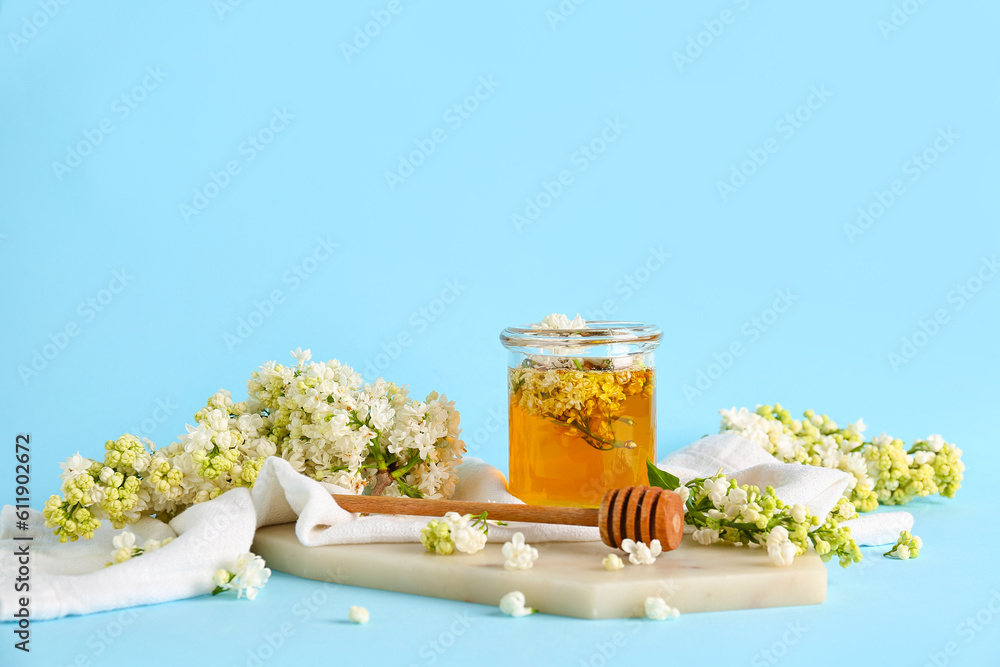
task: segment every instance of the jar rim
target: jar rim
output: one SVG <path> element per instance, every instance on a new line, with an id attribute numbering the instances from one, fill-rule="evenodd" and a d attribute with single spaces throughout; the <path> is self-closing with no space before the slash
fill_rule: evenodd
<path id="1" fill-rule="evenodd" d="M 619 343 L 649 343 L 655 347 L 662 339 L 662 331 L 658 326 L 639 322 L 619 321 L 588 321 L 584 329 L 533 329 L 530 324 L 517 327 L 507 327 L 500 334 L 500 340 L 505 348 L 534 347 L 556 348 L 560 347 L 601 345 Z"/>

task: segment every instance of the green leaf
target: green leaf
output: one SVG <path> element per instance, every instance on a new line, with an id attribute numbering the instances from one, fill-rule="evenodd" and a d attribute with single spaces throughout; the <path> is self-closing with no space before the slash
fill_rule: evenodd
<path id="1" fill-rule="evenodd" d="M 650 461 L 647 460 L 647 468 L 649 485 L 669 490 L 676 490 L 680 485 L 679 478 L 667 472 L 662 470 Z"/>

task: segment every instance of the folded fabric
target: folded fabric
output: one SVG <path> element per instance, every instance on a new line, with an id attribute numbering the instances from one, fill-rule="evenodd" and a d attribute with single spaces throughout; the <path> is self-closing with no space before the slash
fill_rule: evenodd
<path id="1" fill-rule="evenodd" d="M 212 575 L 218 569 L 232 567 L 236 557 L 249 550 L 255 529 L 254 510 L 249 491 L 235 488 L 212 501 L 191 507 L 168 524 L 147 517 L 127 528 L 136 535 L 138 545 L 146 540 L 177 536 L 174 540 L 162 548 L 110 567 L 104 567 L 111 560 L 113 536 L 119 532 L 105 522 L 92 539 L 63 544 L 45 527 L 41 513 L 32 509 L 29 519 L 30 532 L 15 530 L 14 507 L 5 505 L 0 517 L 0 578 L 5 582 L 12 581 L 19 566 L 14 550 L 27 544 L 29 562 L 30 590 L 26 593 L 16 593 L 13 586 L 4 585 L 0 591 L 0 620 L 10 620 L 17 608 L 19 597 L 29 597 L 31 618 L 37 620 L 92 613 L 127 607 L 171 601 L 206 594 L 213 590 Z M 28 535 L 34 538 L 30 541 L 12 539 Z"/>
<path id="2" fill-rule="evenodd" d="M 361 516 L 341 509 L 331 494 L 347 490 L 313 480 L 294 471 L 288 461 L 273 457 L 266 460 L 252 490 L 234 489 L 213 500 L 191 507 L 166 524 L 150 517 L 128 527 L 140 545 L 144 540 L 176 537 L 168 545 L 120 564 L 104 567 L 111 560 L 113 536 L 120 533 L 105 522 L 92 539 L 63 544 L 45 527 L 40 511 L 30 510 L 30 532 L 15 530 L 15 508 L 6 505 L 0 513 L 0 579 L 13 581 L 19 566 L 14 552 L 18 545 L 30 544 L 32 618 L 40 620 L 176 600 L 209 593 L 215 587 L 211 577 L 219 568 L 231 569 L 237 557 L 250 549 L 256 527 L 295 521 L 295 534 L 304 546 L 419 541 L 419 531 L 428 518 L 384 515 Z M 731 433 L 707 437 L 667 456 L 658 464 L 684 480 L 724 473 L 742 483 L 773 487 L 786 503 L 803 503 L 815 514 L 825 516 L 841 496 L 851 477 L 846 472 L 804 465 L 781 463 L 752 442 Z M 501 471 L 478 459 L 469 458 L 459 466 L 455 499 L 507 503 L 521 502 L 509 493 Z M 528 542 L 600 540 L 597 528 L 513 523 L 490 528 L 490 540 L 503 543 L 520 530 Z M 880 544 L 894 541 L 900 530 L 910 530 L 913 520 L 909 512 L 874 513 L 850 522 L 858 544 Z M 0 588 L 0 620 L 11 620 L 20 596 L 11 585 Z M 30 534 L 32 541 L 14 541 Z"/>
<path id="3" fill-rule="evenodd" d="M 659 467 L 679 477 L 683 482 L 698 477 L 709 477 L 721 472 L 743 484 L 750 484 L 763 488 L 773 486 L 777 496 L 788 504 L 803 503 L 814 515 L 825 517 L 843 494 L 851 479 L 851 475 L 844 471 L 816 466 L 784 463 L 779 461 L 756 444 L 736 434 L 724 433 L 706 437 L 667 456 L 658 463 Z M 895 542 L 902 530 L 912 530 L 913 516 L 904 511 L 870 513 L 840 524 L 851 527 L 853 537 L 859 545 L 879 545 Z"/>

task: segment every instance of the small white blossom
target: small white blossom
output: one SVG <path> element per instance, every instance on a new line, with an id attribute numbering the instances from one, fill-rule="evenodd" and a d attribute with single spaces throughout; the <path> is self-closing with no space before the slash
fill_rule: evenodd
<path id="1" fill-rule="evenodd" d="M 207 423 L 200 423 L 197 428 L 187 424 L 185 426 L 187 433 L 180 435 L 178 439 L 182 445 L 185 452 L 192 454 L 201 450 L 207 449 L 211 449 L 211 443 L 214 433 Z"/>
<path id="2" fill-rule="evenodd" d="M 563 330 L 582 329 L 586 328 L 586 321 L 578 314 L 571 321 L 565 314 L 553 313 L 544 317 L 540 323 L 532 325 L 532 329 L 539 330 L 552 330 L 550 329 Z"/>
<path id="3" fill-rule="evenodd" d="M 807 510 L 805 506 L 801 504 L 796 504 L 791 507 L 790 513 L 793 521 L 797 523 L 802 523 L 806 520 L 807 514 Z"/>
<path id="4" fill-rule="evenodd" d="M 935 458 L 936 454 L 932 452 L 922 451 L 917 451 L 913 456 L 914 462 L 918 465 L 922 465 L 933 462 Z"/>
<path id="5" fill-rule="evenodd" d="M 648 565 L 653 564 L 662 551 L 662 548 L 659 540 L 653 540 L 648 546 L 642 542 L 638 542 L 627 538 L 622 541 L 621 546 L 622 550 L 629 554 L 629 560 L 632 564 L 639 565 Z"/>
<path id="6" fill-rule="evenodd" d="M 690 490 L 685 486 L 681 486 L 674 491 L 680 496 L 682 502 L 686 504 L 690 496 Z"/>
<path id="7" fill-rule="evenodd" d="M 119 564 L 131 559 L 136 554 L 135 539 L 135 535 L 127 530 L 125 530 L 113 537 L 112 542 L 114 548 L 111 553 L 111 562 L 107 565 Z"/>
<path id="8" fill-rule="evenodd" d="M 606 556 L 602 561 L 602 564 L 605 569 L 609 571 L 614 571 L 621 570 L 624 566 L 624 562 L 617 554 L 611 553 Z"/>
<path id="9" fill-rule="evenodd" d="M 123 530 L 122 532 L 114 536 L 112 541 L 113 545 L 116 549 L 124 549 L 122 548 L 133 549 L 135 546 L 135 535 L 127 530 Z"/>
<path id="10" fill-rule="evenodd" d="M 651 597 L 646 598 L 644 606 L 646 617 L 653 620 L 659 620 L 676 619 L 680 614 L 679 610 L 668 605 L 666 601 L 660 597 Z"/>
<path id="11" fill-rule="evenodd" d="M 350 622 L 357 624 L 366 624 L 370 619 L 370 613 L 365 607 L 359 606 L 350 606 L 348 613 L 348 618 Z"/>
<path id="12" fill-rule="evenodd" d="M 299 366 L 306 364 L 311 358 L 311 350 L 307 349 L 303 351 L 299 346 L 295 350 L 290 352 L 291 354 L 296 360 Z"/>
<path id="13" fill-rule="evenodd" d="M 797 546 L 793 543 L 789 541 L 778 545 L 769 545 L 767 548 L 769 557 L 773 563 L 779 566 L 788 566 L 792 564 L 797 553 Z"/>
<path id="14" fill-rule="evenodd" d="M 119 564 L 130 560 L 134 554 L 134 549 L 127 549 L 124 548 L 120 549 L 112 550 L 112 564 Z"/>
<path id="15" fill-rule="evenodd" d="M 233 576 L 228 570 L 222 569 L 218 569 L 213 577 L 213 583 L 218 587 L 225 588 Z"/>
<path id="16" fill-rule="evenodd" d="M 776 526 L 771 530 L 766 539 L 766 545 L 769 557 L 774 564 L 781 566 L 787 566 L 791 565 L 798 551 L 797 546 L 789 540 L 789 535 L 787 529 L 782 526 Z"/>
<path id="17" fill-rule="evenodd" d="M 787 529 L 782 526 L 775 526 L 769 533 L 766 539 L 766 544 L 769 548 L 772 546 L 779 546 L 789 540 L 789 535 Z"/>
<path id="18" fill-rule="evenodd" d="M 741 488 L 737 487 L 730 490 L 725 500 L 724 509 L 727 518 L 734 518 L 740 515 L 743 510 L 747 508 L 748 502 L 748 497 L 746 491 Z"/>
<path id="19" fill-rule="evenodd" d="M 719 538 L 719 534 L 718 530 L 707 528 L 702 528 L 694 531 L 692 538 L 698 543 L 706 546 L 717 542 Z"/>
<path id="20" fill-rule="evenodd" d="M 894 556 L 901 560 L 905 560 L 909 559 L 910 553 L 909 547 L 905 544 L 902 544 L 896 547 Z"/>
<path id="21" fill-rule="evenodd" d="M 943 447 L 946 443 L 942 436 L 938 434 L 934 434 L 936 435 L 931 435 L 926 438 L 926 442 L 930 448 L 932 452 L 936 453 L 940 452 Z"/>
<path id="22" fill-rule="evenodd" d="M 513 536 L 510 542 L 505 543 L 502 548 L 502 553 L 505 559 L 504 567 L 508 570 L 521 570 L 530 569 L 535 561 L 538 557 L 538 552 L 536 548 L 532 547 L 524 542 L 524 535 L 520 532 L 516 532 Z"/>
<path id="23" fill-rule="evenodd" d="M 534 613 L 534 609 L 525 606 L 525 597 L 523 593 L 519 591 L 513 591 L 503 596 L 499 604 L 500 611 L 505 614 L 516 618 L 528 615 Z"/>
<path id="24" fill-rule="evenodd" d="M 474 554 L 485 548 L 487 537 L 483 530 L 472 524 L 470 515 L 460 515 L 455 512 L 447 512 L 444 518 L 449 524 L 451 540 L 453 541 L 455 549 L 463 553 Z"/>
<path id="25" fill-rule="evenodd" d="M 144 542 L 141 548 L 144 553 L 147 553 L 159 549 L 173 541 L 173 537 L 167 537 L 162 540 L 148 539 Z"/>
<path id="26" fill-rule="evenodd" d="M 854 424 L 849 424 L 846 430 L 854 433 L 858 435 L 863 435 L 864 431 L 866 430 L 867 426 L 862 419 L 858 419 Z"/>
<path id="27" fill-rule="evenodd" d="M 716 505 L 720 504 L 727 494 L 729 490 L 729 482 L 724 475 L 716 479 L 709 479 L 704 481 L 703 488 L 707 493 L 710 500 Z"/>
<path id="28" fill-rule="evenodd" d="M 93 503 L 98 504 L 102 503 L 106 498 L 106 492 L 104 488 L 100 486 L 95 486 L 90 489 L 89 494 L 90 498 Z"/>
<path id="29" fill-rule="evenodd" d="M 67 481 L 87 472 L 88 468 L 92 465 L 93 461 L 81 456 L 79 452 L 68 459 L 64 462 L 59 464 L 62 470 L 61 479 Z"/>
<path id="30" fill-rule="evenodd" d="M 238 599 L 245 595 L 249 600 L 254 600 L 258 592 L 267 582 L 272 571 L 265 567 L 265 562 L 260 556 L 247 552 L 237 558 L 234 568 L 232 580 L 228 584 L 229 588 L 237 589 Z"/>

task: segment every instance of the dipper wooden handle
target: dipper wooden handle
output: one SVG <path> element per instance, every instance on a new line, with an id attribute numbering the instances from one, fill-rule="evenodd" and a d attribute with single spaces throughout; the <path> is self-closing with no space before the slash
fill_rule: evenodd
<path id="1" fill-rule="evenodd" d="M 340 507 L 351 512 L 400 515 L 441 516 L 452 511 L 462 514 L 479 514 L 486 510 L 489 519 L 566 525 L 599 526 L 602 539 L 609 547 L 620 548 L 622 539 L 629 538 L 649 544 L 654 539 L 658 539 L 664 551 L 675 549 L 680 543 L 683 532 L 683 503 L 675 492 L 654 487 L 634 486 L 606 492 L 600 508 L 578 508 L 499 503 L 334 494 L 334 498 Z"/>

